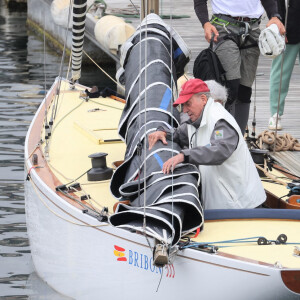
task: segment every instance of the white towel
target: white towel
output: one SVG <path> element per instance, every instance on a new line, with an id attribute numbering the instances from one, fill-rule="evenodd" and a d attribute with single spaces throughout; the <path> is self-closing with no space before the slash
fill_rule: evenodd
<path id="1" fill-rule="evenodd" d="M 279 55 L 284 51 L 285 47 L 285 40 L 284 36 L 280 34 L 278 27 L 276 24 L 272 24 L 261 32 L 258 44 L 262 55 L 269 57 L 273 59 Z"/>

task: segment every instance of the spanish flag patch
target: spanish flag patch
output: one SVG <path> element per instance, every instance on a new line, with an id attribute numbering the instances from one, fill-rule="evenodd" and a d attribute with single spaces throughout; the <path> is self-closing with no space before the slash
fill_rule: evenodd
<path id="1" fill-rule="evenodd" d="M 216 130 L 215 133 L 215 139 L 223 139 L 223 130 Z"/>

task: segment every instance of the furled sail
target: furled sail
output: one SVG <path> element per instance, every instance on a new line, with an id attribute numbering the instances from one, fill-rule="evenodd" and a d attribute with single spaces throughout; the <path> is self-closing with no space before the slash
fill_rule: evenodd
<path id="1" fill-rule="evenodd" d="M 177 127 L 179 123 L 179 113 L 177 109 L 173 109 L 172 104 L 177 95 L 176 84 L 177 78 L 184 73 L 184 69 L 190 58 L 190 52 L 186 45 L 178 34 L 155 14 L 150 14 L 145 18 L 136 32 L 122 47 L 121 68 L 117 74 L 118 80 L 125 84 L 126 96 L 126 104 L 119 125 L 119 134 L 126 143 L 127 147 L 124 163 L 116 170 L 111 181 L 111 192 L 121 200 L 130 200 L 130 205 L 119 204 L 116 213 L 110 217 L 111 224 L 118 227 L 144 232 L 167 244 L 176 244 L 182 235 L 189 233 L 202 225 L 203 219 L 203 211 L 198 192 L 198 187 L 200 179 L 198 168 L 191 164 L 181 164 L 177 166 L 172 174 L 163 174 L 162 169 L 163 163 L 173 156 L 179 153 L 181 149 L 178 144 L 169 141 L 168 145 L 159 142 L 149 151 L 147 135 L 155 131 L 160 126 L 169 127 L 173 126 Z"/>
<path id="2" fill-rule="evenodd" d="M 73 8 L 72 43 L 72 80 L 73 82 L 77 80 L 81 77 L 81 69 L 82 59 L 83 47 L 85 27 L 85 23 L 87 7 L 87 0 L 74 0 Z"/>

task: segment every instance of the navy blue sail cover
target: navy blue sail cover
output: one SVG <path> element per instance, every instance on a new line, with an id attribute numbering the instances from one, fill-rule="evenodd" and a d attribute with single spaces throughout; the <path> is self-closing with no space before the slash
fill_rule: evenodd
<path id="1" fill-rule="evenodd" d="M 166 145 L 159 141 L 150 151 L 148 145 L 148 135 L 153 132 L 160 126 L 172 128 L 179 125 L 180 113 L 172 105 L 177 96 L 177 78 L 184 74 L 184 69 L 190 58 L 190 52 L 186 45 L 176 31 L 163 22 L 160 17 L 154 14 L 149 14 L 143 21 L 133 36 L 122 46 L 121 67 L 117 73 L 118 80 L 125 85 L 126 104 L 119 123 L 119 135 L 125 142 L 127 146 L 124 162 L 115 172 L 111 181 L 111 191 L 113 195 L 121 200 L 130 200 L 130 205 L 119 204 L 115 214 L 110 217 L 110 223 L 116 227 L 143 232 L 167 244 L 176 244 L 182 235 L 188 234 L 201 226 L 203 222 L 203 210 L 198 191 L 200 176 L 198 168 L 191 164 L 179 164 L 171 174 L 163 174 L 162 169 L 163 164 L 170 158 L 178 154 L 181 149 L 179 145 L 171 141 Z"/>

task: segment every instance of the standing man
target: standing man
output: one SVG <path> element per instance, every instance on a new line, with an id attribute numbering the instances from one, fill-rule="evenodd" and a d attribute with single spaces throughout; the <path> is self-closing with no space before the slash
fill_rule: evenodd
<path id="1" fill-rule="evenodd" d="M 269 20 L 267 27 L 273 24 L 277 25 L 281 34 L 285 34 L 285 29 L 281 21 L 281 17 L 278 13 L 276 0 L 211 0 L 212 12 L 213 14 L 210 22 L 208 13 L 207 0 L 194 0 L 194 6 L 196 14 L 203 26 L 205 33 L 205 38 L 209 43 L 214 34 L 214 45 L 215 51 L 226 73 L 229 91 L 229 100 L 226 106 L 227 110 L 234 116 L 243 134 L 247 125 L 252 91 L 252 85 L 254 81 L 260 52 L 257 43 L 260 32 L 259 26 L 264 9 L 267 13 Z"/>
<path id="2" fill-rule="evenodd" d="M 282 80 L 280 98 L 278 117 L 277 129 L 281 131 L 282 126 L 280 121 L 284 111 L 285 99 L 287 95 L 291 77 L 297 56 L 300 58 L 300 0 L 289 0 L 287 23 L 286 30 L 286 48 L 284 53 L 284 57 L 282 73 Z M 270 108 L 271 116 L 269 120 L 269 129 L 275 130 L 276 126 L 277 111 L 278 103 L 281 69 L 282 53 L 272 61 L 272 65 L 270 77 Z M 286 0 L 278 0 L 278 9 L 283 18 L 283 22 L 285 23 L 286 9 Z"/>
<path id="3" fill-rule="evenodd" d="M 184 162 L 194 164 L 199 166 L 201 177 L 201 193 L 205 209 L 244 208 L 254 208 L 259 206 L 265 201 L 266 197 L 261 181 L 246 144 L 238 125 L 232 116 L 220 103 L 214 101 L 210 95 L 210 91 L 206 83 L 199 79 L 190 79 L 183 85 L 178 99 L 174 102 L 173 106 L 182 105 L 183 111 L 188 114 L 190 121 L 182 124 L 178 128 L 170 130 L 168 128 L 160 127 L 153 133 L 148 136 L 149 146 L 150 150 L 156 142 L 160 141 L 164 144 L 168 144 L 167 140 L 171 140 L 173 134 L 173 140 L 179 143 L 183 150 L 177 155 L 166 161 L 163 165 L 162 171 L 167 174 L 175 168 L 180 163 Z"/>

